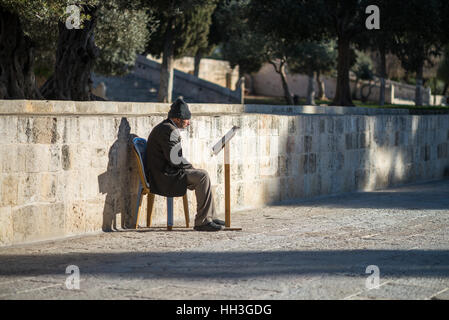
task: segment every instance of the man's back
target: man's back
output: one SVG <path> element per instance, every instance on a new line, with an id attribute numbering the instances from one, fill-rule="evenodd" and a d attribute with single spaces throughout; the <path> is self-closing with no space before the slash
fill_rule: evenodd
<path id="1" fill-rule="evenodd" d="M 170 157 L 171 149 L 181 142 L 181 138 L 177 127 L 168 118 L 155 127 L 151 132 L 148 138 L 147 143 L 146 155 L 145 159 L 146 163 L 145 167 L 146 171 L 146 175 L 150 184 L 150 190 L 152 193 L 170 197 L 183 196 L 186 192 L 187 187 L 184 169 L 191 168 L 191 164 L 175 164 Z M 179 157 L 183 154 L 180 148 Z"/>

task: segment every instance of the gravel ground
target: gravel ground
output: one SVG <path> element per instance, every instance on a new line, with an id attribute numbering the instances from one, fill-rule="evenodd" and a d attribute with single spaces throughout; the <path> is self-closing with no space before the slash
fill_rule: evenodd
<path id="1" fill-rule="evenodd" d="M 347 194 L 267 207 L 263 209 L 233 212 L 232 225 L 242 227 L 243 231 L 199 232 L 183 228 L 169 232 L 162 228 L 127 230 L 17 246 L 0 248 L 0 299 L 195 299 L 401 299 L 449 299 L 449 180 L 410 185 L 373 192 Z M 72 280 L 77 274 L 66 273 L 68 266 L 76 266 L 79 271 L 79 290 Z"/>

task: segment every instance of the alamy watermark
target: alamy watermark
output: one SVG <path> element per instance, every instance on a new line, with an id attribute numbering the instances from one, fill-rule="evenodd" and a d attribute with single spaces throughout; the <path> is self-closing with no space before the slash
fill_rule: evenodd
<path id="1" fill-rule="evenodd" d="M 370 276 L 368 276 L 366 280 L 365 285 L 368 290 L 374 289 L 378 289 L 379 288 L 380 280 L 380 270 L 378 266 L 376 265 L 368 265 L 365 271 L 366 274 L 370 274 Z"/>
<path id="2" fill-rule="evenodd" d="M 365 12 L 366 14 L 370 14 L 367 18 L 365 22 L 365 25 L 368 30 L 379 30 L 380 28 L 380 10 L 378 6 L 374 5 L 370 5 L 366 8 Z"/>
<path id="3" fill-rule="evenodd" d="M 79 290 L 80 288 L 80 270 L 78 266 L 74 265 L 70 265 L 66 267 L 65 273 L 70 275 L 66 278 L 65 284 L 67 289 L 70 290 Z"/>
<path id="4" fill-rule="evenodd" d="M 65 23 L 66 28 L 70 30 L 75 29 L 80 29 L 81 19 L 80 15 L 81 11 L 79 7 L 75 5 L 70 5 L 66 7 L 66 13 L 69 15 L 66 20 Z"/>

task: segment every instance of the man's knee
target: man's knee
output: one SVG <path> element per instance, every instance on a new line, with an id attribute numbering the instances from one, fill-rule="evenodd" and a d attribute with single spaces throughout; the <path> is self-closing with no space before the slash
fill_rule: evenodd
<path id="1" fill-rule="evenodd" d="M 188 186 L 194 187 L 195 186 L 206 181 L 210 181 L 209 175 L 207 171 L 203 169 L 195 169 L 194 171 L 190 171 L 188 174 L 187 183 L 188 181 Z"/>
<path id="2" fill-rule="evenodd" d="M 207 171 L 203 169 L 197 169 L 199 170 L 199 174 L 201 177 L 201 179 L 206 179 L 210 180 L 210 179 L 209 175 Z"/>

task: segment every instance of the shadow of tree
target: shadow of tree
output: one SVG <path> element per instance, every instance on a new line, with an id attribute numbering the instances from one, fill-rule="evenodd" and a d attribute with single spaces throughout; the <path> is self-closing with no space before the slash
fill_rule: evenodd
<path id="1" fill-rule="evenodd" d="M 319 205 L 320 207 L 343 208 L 401 209 L 406 210 L 449 210 L 449 179 L 443 180 L 431 181 L 406 185 L 400 187 L 390 188 L 378 191 L 356 191 L 344 194 L 332 195 L 327 195 L 310 199 L 294 199 L 277 204 L 279 205 L 289 205 L 302 206 Z"/>

